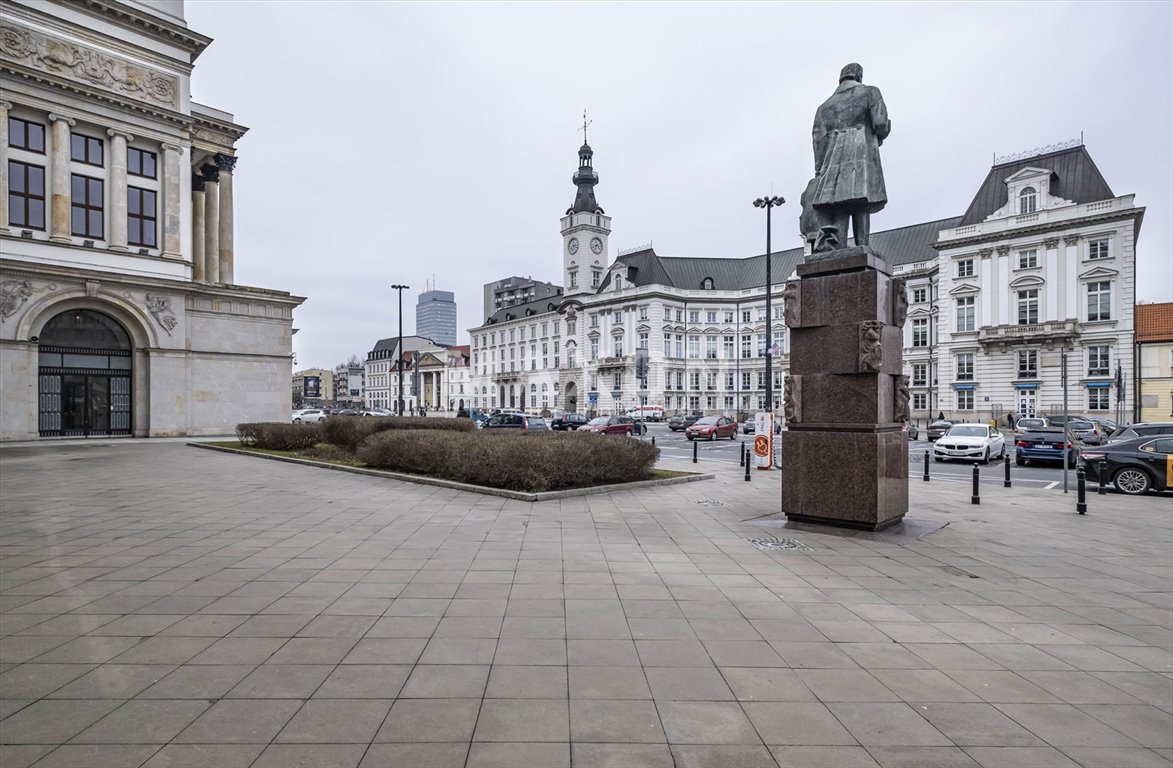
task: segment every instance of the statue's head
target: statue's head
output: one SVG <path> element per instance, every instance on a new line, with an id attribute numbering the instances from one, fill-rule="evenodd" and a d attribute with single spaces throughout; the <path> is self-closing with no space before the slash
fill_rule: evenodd
<path id="1" fill-rule="evenodd" d="M 839 81 L 841 83 L 847 80 L 853 80 L 862 83 L 862 76 L 863 72 L 861 64 L 856 63 L 850 63 L 841 70 Z"/>

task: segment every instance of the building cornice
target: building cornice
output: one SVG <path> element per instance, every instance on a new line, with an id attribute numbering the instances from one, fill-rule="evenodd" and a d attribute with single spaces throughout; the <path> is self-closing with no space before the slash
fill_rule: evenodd
<path id="1" fill-rule="evenodd" d="M 938 252 L 1021 238 L 1025 236 L 1036 236 L 1048 233 L 1060 232 L 1095 224 L 1131 219 L 1141 221 L 1145 210 L 1142 206 L 1102 214 L 1062 220 L 1056 222 L 979 234 L 971 237 L 964 237 L 931 243 L 930 247 Z"/>
<path id="2" fill-rule="evenodd" d="M 140 32 L 166 41 L 189 52 L 192 62 L 212 43 L 212 38 L 192 31 L 186 27 L 144 12 L 116 0 L 73 0 L 70 4 L 94 16 L 119 25 L 129 30 Z"/>
<path id="3" fill-rule="evenodd" d="M 192 118 L 173 110 L 153 106 L 149 103 L 121 98 L 117 94 L 88 87 L 82 83 L 47 73 L 20 66 L 12 62 L 5 60 L 0 66 L 0 73 L 71 93 L 84 98 L 110 105 L 122 110 L 135 113 L 187 130 L 192 126 Z M 8 97 L 20 102 L 20 96 L 8 89 Z"/>

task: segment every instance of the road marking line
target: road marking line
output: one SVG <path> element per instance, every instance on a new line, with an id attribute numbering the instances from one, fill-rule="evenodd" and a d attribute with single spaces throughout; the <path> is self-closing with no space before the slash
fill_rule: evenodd
<path id="1" fill-rule="evenodd" d="M 1044 489 L 1052 489 L 1058 486 L 1060 482 L 1056 481 L 1052 482 L 1044 487 Z"/>

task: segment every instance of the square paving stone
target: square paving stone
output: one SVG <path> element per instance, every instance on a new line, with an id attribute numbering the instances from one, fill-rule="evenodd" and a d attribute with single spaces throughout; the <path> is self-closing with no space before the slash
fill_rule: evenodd
<path id="1" fill-rule="evenodd" d="M 241 638 L 225 638 L 215 641 L 202 652 L 190 659 L 190 664 L 212 664 L 219 665 L 262 664 L 287 642 L 282 638 Z"/>
<path id="2" fill-rule="evenodd" d="M 359 768 L 465 768 L 470 745 L 468 742 L 454 743 L 375 743 L 370 746 Z"/>
<path id="3" fill-rule="evenodd" d="M 399 694 L 399 698 L 476 698 L 484 695 L 490 667 L 486 665 L 420 665 L 415 667 Z"/>
<path id="4" fill-rule="evenodd" d="M 213 765 L 217 768 L 249 768 L 264 748 L 264 744 L 179 744 L 173 743 L 164 747 L 142 766 L 142 768 L 208 768 Z"/>
<path id="5" fill-rule="evenodd" d="M 540 766 L 544 768 L 570 768 L 570 745 L 566 743 L 502 743 L 474 742 L 470 748 L 466 768 L 517 768 L 517 766 Z"/>
<path id="6" fill-rule="evenodd" d="M 797 675 L 819 700 L 826 702 L 838 701 L 861 702 L 886 702 L 899 701 L 899 697 L 893 693 L 868 672 L 863 670 L 811 669 L 801 669 L 796 671 Z"/>
<path id="7" fill-rule="evenodd" d="M 434 638 L 427 643 L 418 662 L 422 664 L 463 664 L 486 665 L 492 664 L 494 655 L 499 641 L 495 639 L 476 639 Z"/>
<path id="8" fill-rule="evenodd" d="M 501 638 L 497 643 L 496 652 L 492 663 L 499 665 L 518 665 L 523 664 L 567 666 L 567 644 L 563 639 Z"/>
<path id="9" fill-rule="evenodd" d="M 1173 749 L 1173 715 L 1155 707 L 1147 706 L 1107 705 L 1084 705 L 1079 708 L 1142 745 L 1154 749 Z"/>
<path id="10" fill-rule="evenodd" d="M 697 636 L 689 622 L 684 619 L 646 618 L 628 618 L 628 624 L 633 638 L 647 640 L 696 640 Z"/>
<path id="11" fill-rule="evenodd" d="M 462 639 L 485 638 L 494 639 L 502 635 L 502 618 L 493 616 L 485 617 L 477 617 L 443 617 L 436 628 L 433 637 L 438 638 L 453 638 Z"/>
<path id="12" fill-rule="evenodd" d="M 951 741 L 931 725 L 915 710 L 905 704 L 861 703 L 833 703 L 827 705 L 830 710 L 859 742 L 865 747 L 880 746 L 949 746 Z"/>
<path id="13" fill-rule="evenodd" d="M 571 639 L 566 641 L 568 666 L 598 666 L 619 667 L 640 666 L 640 657 L 632 640 L 628 639 L 599 639 L 593 640 Z"/>
<path id="14" fill-rule="evenodd" d="M 255 668 L 253 665 L 186 665 L 176 669 L 158 682 L 139 694 L 138 698 L 167 699 L 218 699 L 223 697 Z"/>
<path id="15" fill-rule="evenodd" d="M 272 740 L 302 705 L 302 701 L 285 699 L 273 700 L 230 700 L 226 699 L 217 702 L 175 738 L 175 743 L 222 744 L 264 744 Z"/>
<path id="16" fill-rule="evenodd" d="M 299 637 L 338 638 L 352 638 L 356 640 L 364 636 L 373 625 L 377 619 L 369 616 L 355 616 L 332 615 L 317 617 L 304 626 L 295 634 Z"/>
<path id="17" fill-rule="evenodd" d="M 1045 746 L 1033 747 L 972 747 L 965 747 L 965 752 L 980 764 L 981 768 L 1080 768 L 1080 764 L 1075 762 L 1062 752 L 1052 747 Z M 1112 768 L 1123 768 L 1118 765 Z"/>
<path id="18" fill-rule="evenodd" d="M 138 744 L 165 744 L 210 707 L 206 700 L 140 700 L 128 702 L 72 739 L 76 743 L 107 744 L 133 743 Z"/>
<path id="19" fill-rule="evenodd" d="M 26 663 L 0 673 L 0 694 L 6 699 L 38 699 L 49 695 L 59 688 L 99 667 L 94 665 L 54 664 Z"/>
<path id="20" fill-rule="evenodd" d="M 366 698 L 391 699 L 397 696 L 412 669 L 411 665 L 342 665 L 333 670 L 322 685 L 314 692 L 314 697 L 331 698 Z"/>
<path id="21" fill-rule="evenodd" d="M 570 702 L 570 727 L 572 740 L 577 743 L 583 742 L 660 743 L 666 740 L 655 705 L 652 701 L 575 699 Z"/>
<path id="22" fill-rule="evenodd" d="M 305 699 L 310 697 L 318 688 L 335 667 L 328 665 L 266 664 L 259 666 L 228 693 L 227 698 L 277 699 L 282 698 Z"/>
<path id="23" fill-rule="evenodd" d="M 644 670 L 654 698 L 658 700 L 683 700 L 716 701 L 733 700 L 733 694 L 721 674 L 715 667 L 650 667 Z"/>
<path id="24" fill-rule="evenodd" d="M 556 666 L 508 666 L 494 665 L 489 676 L 487 688 L 484 695 L 488 698 L 566 698 L 568 694 L 567 668 Z"/>
<path id="25" fill-rule="evenodd" d="M 512 617 L 505 617 L 503 625 L 499 620 L 496 624 L 501 638 L 563 639 L 566 637 L 565 620 L 558 617 Z M 494 634 L 485 636 L 498 636 Z"/>
<path id="26" fill-rule="evenodd" d="M 698 641 L 678 641 L 638 640 L 636 646 L 642 666 L 649 667 L 715 666 L 705 646 Z"/>
<path id="27" fill-rule="evenodd" d="M 675 768 L 708 768 L 719 765 L 723 768 L 776 768 L 776 764 L 769 750 L 764 746 L 752 746 L 730 745 L 726 746 L 706 745 L 676 745 L 671 746 L 671 752 L 675 759 Z"/>
<path id="28" fill-rule="evenodd" d="M 572 765 L 577 768 L 674 768 L 675 764 L 669 746 L 665 744 L 601 744 L 576 742 L 571 745 Z"/>
<path id="29" fill-rule="evenodd" d="M 139 766 L 160 748 L 156 745 L 137 745 L 123 744 L 115 745 L 86 744 L 82 745 L 64 745 L 55 749 L 52 753 L 36 764 L 40 768 L 122 768 L 126 766 Z M 8 768 L 19 763 L 11 763 L 0 754 L 0 764 Z"/>
<path id="30" fill-rule="evenodd" d="M 896 746 L 892 747 L 869 747 L 870 755 L 884 768 L 982 768 L 962 749 L 954 747 L 913 747 Z"/>
<path id="31" fill-rule="evenodd" d="M 158 634 L 165 636 L 210 637 L 216 638 L 225 636 L 247 620 L 247 617 L 239 615 L 226 615 L 204 614 L 182 618 Z"/>
<path id="32" fill-rule="evenodd" d="M 771 750 L 779 768 L 881 768 L 864 748 L 855 746 L 772 746 Z"/>
<path id="33" fill-rule="evenodd" d="M 37 663 L 92 663 L 99 664 L 110 660 L 140 643 L 143 639 L 139 637 L 87 637 L 75 639 L 46 652 L 37 657 Z M 6 639 L 5 644 L 13 641 Z"/>
<path id="34" fill-rule="evenodd" d="M 356 647 L 354 638 L 306 638 L 298 637 L 289 640 L 266 661 L 272 664 L 338 664 L 351 653 L 351 649 Z"/>
<path id="35" fill-rule="evenodd" d="M 660 701 L 656 703 L 669 744 L 760 744 L 762 741 L 739 705 L 732 702 L 705 702 Z"/>
<path id="36" fill-rule="evenodd" d="M 471 741 L 481 705 L 481 699 L 399 699 L 393 705 L 386 719 L 376 735 L 375 742 L 466 742 Z"/>
<path id="37" fill-rule="evenodd" d="M 913 705 L 917 712 L 958 746 L 1046 746 L 1039 738 L 1002 713 L 992 705 L 984 703 L 927 703 Z"/>
<path id="38" fill-rule="evenodd" d="M 572 667 L 568 668 L 570 699 L 651 699 L 651 694 L 643 673 L 637 668 L 611 667 Z"/>
<path id="39" fill-rule="evenodd" d="M 357 768 L 367 750 L 367 744 L 271 744 L 249 768 L 290 768 L 294 766 L 304 766 L 316 768 Z"/>
<path id="40" fill-rule="evenodd" d="M 873 676 L 905 702 L 974 702 L 980 700 L 978 696 L 939 671 L 921 669 L 885 670 L 872 670 Z"/>
<path id="41" fill-rule="evenodd" d="M 277 735 L 276 741 L 316 744 L 335 743 L 352 743 L 367 744 L 371 742 L 392 705 L 392 700 L 360 699 L 310 699 Z"/>
<path id="42" fill-rule="evenodd" d="M 1076 707 L 1064 704 L 1022 704 L 1008 703 L 997 705 L 1000 710 L 1052 746 L 1059 747 L 1136 747 L 1141 745 Z"/>
<path id="43" fill-rule="evenodd" d="M 377 620 L 364 636 L 368 638 L 399 637 L 430 638 L 441 620 L 439 617 L 384 617 Z"/>
<path id="44" fill-rule="evenodd" d="M 62 744 L 120 706 L 123 702 L 116 700 L 53 700 L 45 699 L 31 704 L 3 721 L 2 741 L 13 744 Z"/>
<path id="45" fill-rule="evenodd" d="M 818 746 L 857 745 L 856 740 L 823 704 L 816 702 L 762 702 L 743 704 L 744 708 L 762 740 L 768 745 L 814 745 Z"/>
<path id="46" fill-rule="evenodd" d="M 743 701 L 816 701 L 815 696 L 803 682 L 795 670 L 779 668 L 756 668 L 722 667 L 721 672 L 732 691 L 736 699 Z"/>
<path id="47" fill-rule="evenodd" d="M 486 699 L 482 704 L 480 717 L 476 725 L 474 741 L 517 742 L 569 742 L 569 723 L 568 702 L 564 700 L 542 699 Z"/>

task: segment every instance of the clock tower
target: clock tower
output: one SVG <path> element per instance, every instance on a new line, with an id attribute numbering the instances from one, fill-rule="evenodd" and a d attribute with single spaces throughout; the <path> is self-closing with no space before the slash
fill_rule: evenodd
<path id="1" fill-rule="evenodd" d="M 561 232 L 563 236 L 563 283 L 566 295 L 597 290 L 609 262 L 608 239 L 611 230 L 610 219 L 596 201 L 594 188 L 599 179 L 593 168 L 593 151 L 586 141 L 586 128 L 588 124 L 584 116 L 584 143 L 579 150 L 579 168 L 572 178 L 572 182 L 577 188 L 575 200 L 561 220 Z"/>

